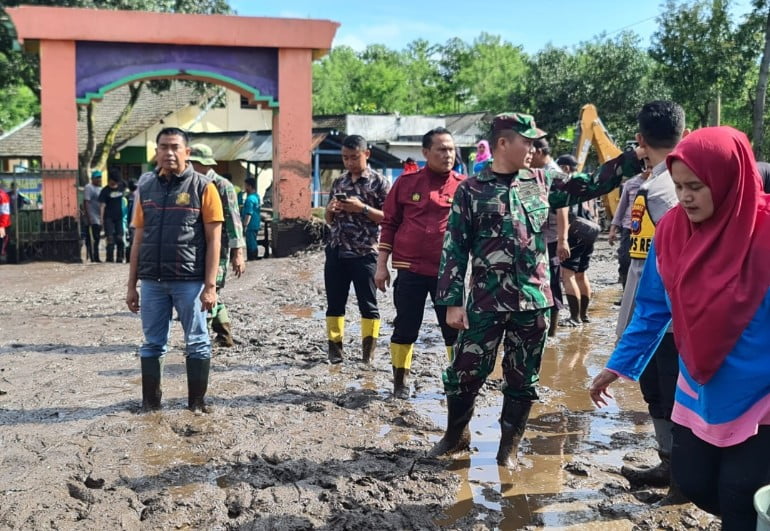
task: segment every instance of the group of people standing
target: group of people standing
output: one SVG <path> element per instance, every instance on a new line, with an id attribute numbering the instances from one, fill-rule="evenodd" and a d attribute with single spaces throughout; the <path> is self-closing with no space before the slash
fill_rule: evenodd
<path id="1" fill-rule="evenodd" d="M 468 449 L 475 398 L 494 366 L 499 344 L 503 342 L 503 400 L 497 464 L 512 468 L 537 391 L 540 364 L 553 312 L 552 267 L 578 257 L 571 271 L 578 287 L 567 288 L 571 319 L 587 322 L 591 285 L 576 278 L 587 269 L 593 242 L 580 247 L 570 244 L 567 225 L 579 216 L 566 210 L 610 192 L 626 179 L 626 201 L 633 205 L 628 221 L 618 219 L 630 254 L 618 326 L 621 338 L 606 367 L 591 384 L 590 395 L 598 406 L 605 405 L 609 384 L 620 376 L 639 381 L 653 421 L 662 464 L 648 469 L 623 468 L 622 473 L 632 482 L 670 486 L 664 504 L 689 501 L 722 518 L 724 529 L 751 529 L 754 525 L 753 492 L 770 481 L 770 462 L 764 454 L 770 440 L 770 275 L 770 197 L 764 194 L 758 168 L 745 135 L 729 127 L 704 128 L 687 136 L 682 108 L 669 100 L 646 103 L 638 114 L 638 145 L 602 165 L 593 175 L 574 172 L 573 159 L 533 161 L 546 135 L 528 114 L 508 113 L 494 117 L 488 140 L 489 157 L 467 178 L 453 172 L 455 148 L 450 131 L 435 128 L 423 137 L 424 167 L 401 175 L 393 186 L 365 164 L 369 153 L 364 138 L 349 135 L 341 151 L 346 171 L 333 182 L 325 219 L 332 229 L 326 252 L 327 331 L 330 363 L 344 361 L 344 316 L 349 286 L 353 282 L 361 314 L 362 360 L 371 363 L 379 330 L 376 290 L 390 286 L 389 260 L 398 274 L 392 285 L 396 314 L 390 346 L 394 397 L 409 398 L 408 377 L 426 298 L 431 296 L 450 362 L 442 375 L 448 412 L 446 432 L 428 454 L 435 457 Z M 556 237 L 547 238 L 549 218 L 556 224 Z M 597 231 L 582 223 L 582 235 Z M 470 281 L 466 291 L 466 274 L 470 265 Z M 640 185 L 631 201 L 631 188 Z"/>
<path id="2" fill-rule="evenodd" d="M 84 195 L 82 223 L 82 238 L 85 243 L 88 260 L 98 263 L 102 262 L 100 251 L 100 242 L 102 233 L 106 240 L 104 261 L 121 263 L 129 261 L 134 232 L 131 222 L 133 218 L 134 198 L 137 185 L 132 179 L 127 182 L 114 170 L 109 173 L 106 187 L 102 186 L 103 174 L 101 170 L 94 170 L 91 174 L 91 182 L 84 187 Z M 246 228 L 247 258 L 251 260 L 259 259 L 258 246 L 258 235 L 261 225 L 261 201 L 256 189 L 256 180 L 252 177 L 246 177 L 244 184 L 244 192 L 234 191 L 235 212 Z M 213 172 L 212 168 L 217 164 L 210 147 L 203 143 L 191 145 L 190 163 L 196 164 L 203 173 Z"/>

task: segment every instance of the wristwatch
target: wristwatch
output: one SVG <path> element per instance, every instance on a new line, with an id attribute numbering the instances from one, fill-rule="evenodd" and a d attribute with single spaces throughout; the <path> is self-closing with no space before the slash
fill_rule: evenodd
<path id="1" fill-rule="evenodd" d="M 368 215 L 369 211 L 369 207 L 368 205 L 364 205 L 362 212 L 363 215 Z"/>

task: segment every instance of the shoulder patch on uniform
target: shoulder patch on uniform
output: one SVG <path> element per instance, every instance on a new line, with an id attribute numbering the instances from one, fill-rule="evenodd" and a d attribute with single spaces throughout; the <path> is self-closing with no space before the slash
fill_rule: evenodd
<path id="1" fill-rule="evenodd" d="M 189 193 L 183 192 L 178 194 L 175 203 L 180 206 L 186 206 L 190 204 L 190 197 Z"/>
<path id="2" fill-rule="evenodd" d="M 413 193 L 411 197 L 411 200 L 415 202 L 419 201 L 421 198 L 421 194 L 419 193 Z"/>

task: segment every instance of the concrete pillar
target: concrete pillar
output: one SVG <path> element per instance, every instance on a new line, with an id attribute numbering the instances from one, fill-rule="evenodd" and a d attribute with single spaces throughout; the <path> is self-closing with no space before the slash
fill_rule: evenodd
<path id="1" fill-rule="evenodd" d="M 41 91 L 43 190 L 43 222 L 49 222 L 71 216 L 77 220 L 78 213 L 77 194 L 78 142 L 77 135 L 77 111 L 75 91 L 76 83 L 75 57 L 76 59 L 75 41 L 40 40 L 40 65 Z"/>
<path id="2" fill-rule="evenodd" d="M 285 256 L 308 245 L 307 222 L 311 215 L 311 154 L 312 132 L 312 49 L 283 48 L 279 50 L 278 98 L 279 108 L 273 115 L 273 202 L 277 219 L 273 232 L 273 246 L 277 256 Z"/>

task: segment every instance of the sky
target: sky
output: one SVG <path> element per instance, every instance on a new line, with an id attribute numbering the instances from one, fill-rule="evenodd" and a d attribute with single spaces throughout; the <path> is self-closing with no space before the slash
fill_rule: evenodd
<path id="1" fill-rule="evenodd" d="M 230 4 L 239 15 L 254 16 L 328 19 L 340 23 L 333 45 L 348 45 L 360 51 L 370 44 L 383 44 L 392 49 L 401 50 L 410 42 L 419 38 L 441 44 L 455 36 L 469 43 L 483 32 L 501 36 L 504 40 L 523 47 L 525 52 L 533 54 L 550 44 L 570 48 L 604 33 L 611 37 L 624 30 L 631 30 L 639 35 L 643 46 L 650 45 L 650 38 L 657 28 L 656 18 L 660 13 L 663 2 L 658 0 L 494 0 L 461 2 L 428 0 L 382 0 L 378 1 L 346 0 L 230 0 Z M 737 20 L 750 10 L 750 0 L 730 0 Z"/>

